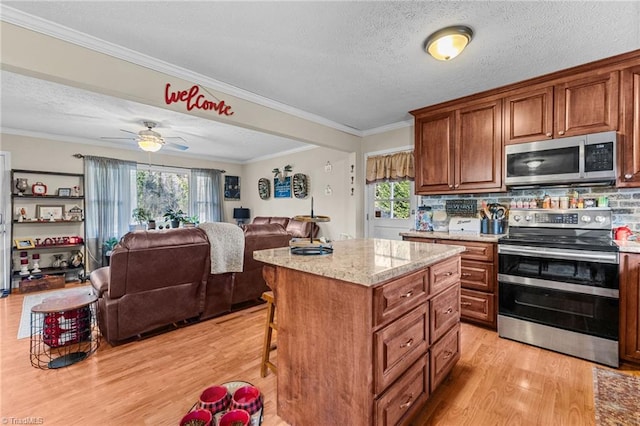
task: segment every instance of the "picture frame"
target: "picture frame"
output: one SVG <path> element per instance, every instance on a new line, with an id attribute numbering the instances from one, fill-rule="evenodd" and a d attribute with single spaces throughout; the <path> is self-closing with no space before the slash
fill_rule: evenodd
<path id="1" fill-rule="evenodd" d="M 18 249 L 28 249 L 35 248 L 35 244 L 33 239 L 28 238 L 25 238 L 21 239 L 16 239 L 14 240 L 15 248 Z"/>
<path id="2" fill-rule="evenodd" d="M 36 218 L 39 219 L 52 220 L 50 219 L 59 220 L 64 220 L 64 209 L 65 209 L 64 205 L 36 205 Z"/>
<path id="3" fill-rule="evenodd" d="M 57 193 L 58 196 L 63 197 L 70 197 L 72 193 L 72 189 L 70 188 L 58 188 Z"/>
<path id="4" fill-rule="evenodd" d="M 235 176 L 225 175 L 224 186 L 224 199 L 228 201 L 240 201 L 240 190 L 239 177 Z"/>
<path id="5" fill-rule="evenodd" d="M 277 179 L 279 178 L 274 179 L 274 198 L 291 198 L 291 187 L 292 189 L 291 180 L 291 176 L 287 176 L 282 179 Z"/>

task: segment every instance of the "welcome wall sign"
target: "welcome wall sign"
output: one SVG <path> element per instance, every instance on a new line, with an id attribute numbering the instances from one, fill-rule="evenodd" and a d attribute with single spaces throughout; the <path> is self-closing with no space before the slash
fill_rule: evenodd
<path id="1" fill-rule="evenodd" d="M 219 100 L 210 94 L 216 101 L 215 102 L 207 99 L 204 94 L 200 93 L 200 86 L 196 85 L 192 86 L 189 90 L 175 91 L 171 90 L 171 84 L 167 83 L 165 87 L 165 103 L 168 105 L 179 102 L 184 102 L 188 111 L 190 111 L 195 108 L 201 110 L 214 111 L 221 115 L 230 116 L 235 113 L 231 110 L 231 106 L 225 104 L 224 100 Z"/>

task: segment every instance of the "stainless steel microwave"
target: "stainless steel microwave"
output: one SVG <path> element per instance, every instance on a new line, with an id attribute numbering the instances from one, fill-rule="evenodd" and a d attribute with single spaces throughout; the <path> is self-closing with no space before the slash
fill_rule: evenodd
<path id="1" fill-rule="evenodd" d="M 616 147 L 617 141 L 616 132 L 610 131 L 579 136 L 510 145 L 505 146 L 505 185 L 511 187 L 521 187 L 551 185 L 614 185 L 617 176 L 616 165 Z"/>

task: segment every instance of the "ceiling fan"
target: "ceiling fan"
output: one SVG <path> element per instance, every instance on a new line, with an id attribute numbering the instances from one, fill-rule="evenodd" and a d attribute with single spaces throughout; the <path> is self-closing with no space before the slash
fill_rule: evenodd
<path id="1" fill-rule="evenodd" d="M 185 140 L 181 137 L 162 137 L 162 135 L 152 129 L 156 127 L 157 123 L 150 121 L 144 121 L 143 123 L 147 130 L 142 130 L 136 133 L 127 130 L 119 129 L 122 131 L 136 136 L 134 137 L 121 138 L 105 137 L 101 137 L 101 139 L 113 139 L 111 140 L 123 139 L 134 140 L 142 150 L 149 152 L 157 152 L 164 146 L 184 151 L 188 149 L 188 146 L 166 141 L 166 139 L 178 139 Z"/>

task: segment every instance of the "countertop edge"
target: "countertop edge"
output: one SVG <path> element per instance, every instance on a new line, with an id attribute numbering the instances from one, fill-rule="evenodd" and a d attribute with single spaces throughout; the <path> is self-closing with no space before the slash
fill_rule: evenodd
<path id="1" fill-rule="evenodd" d="M 407 231 L 405 232 L 400 232 L 399 235 L 409 237 L 429 239 L 442 239 L 464 241 L 472 241 L 492 243 L 496 243 L 501 238 L 508 234 L 478 234 L 480 235 L 467 234 L 461 235 L 451 234 L 447 232 L 429 231 Z"/>

